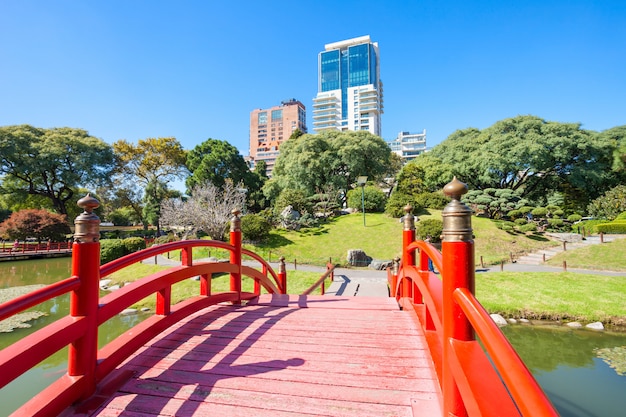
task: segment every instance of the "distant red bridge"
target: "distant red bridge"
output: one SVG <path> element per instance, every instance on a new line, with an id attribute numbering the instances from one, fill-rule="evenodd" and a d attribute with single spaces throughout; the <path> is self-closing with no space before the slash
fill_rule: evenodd
<path id="1" fill-rule="evenodd" d="M 85 210 L 76 220 L 71 277 L 1 305 L 0 320 L 62 294 L 71 293 L 70 314 L 0 351 L 0 389 L 60 349 L 69 346 L 67 372 L 15 412 L 15 416 L 87 415 L 92 416 L 127 416 L 174 415 L 285 416 L 302 415 L 333 416 L 558 416 L 550 401 L 474 295 L 474 253 L 470 212 L 459 200 L 467 188 L 455 179 L 443 189 L 453 199 L 443 212 L 444 228 L 441 254 L 430 243 L 415 240 L 414 220 L 409 208 L 404 219 L 402 260 L 388 271 L 391 298 L 335 297 L 312 295 L 314 287 L 302 295 L 289 295 L 284 262 L 276 273 L 263 258 L 242 248 L 238 212 L 231 221 L 230 243 L 196 240 L 175 242 L 144 249 L 100 267 L 99 219 L 92 211 L 99 203 L 90 197 L 78 201 Z M 99 299 L 99 280 L 131 264 L 173 250 L 181 250 L 181 264 L 145 277 Z M 153 293 L 157 300 L 154 314 L 98 350 L 98 326 L 130 306 Z M 230 263 L 194 263 L 193 249 L 204 245 L 229 250 Z M 177 282 L 199 275 L 198 295 L 172 305 L 171 289 Z M 212 273 L 229 273 L 230 291 L 215 294 L 211 288 Z M 242 277 L 254 280 L 253 292 L 242 291 Z M 241 264 L 243 257 L 259 262 L 256 268 Z M 440 274 L 428 270 L 429 258 Z M 332 268 L 315 285 L 321 286 Z"/>

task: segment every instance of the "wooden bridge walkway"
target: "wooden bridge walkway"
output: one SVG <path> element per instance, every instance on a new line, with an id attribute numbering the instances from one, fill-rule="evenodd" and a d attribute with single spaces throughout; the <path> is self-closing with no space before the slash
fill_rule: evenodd
<path id="1" fill-rule="evenodd" d="M 98 404 L 98 394 L 89 402 L 81 404 L 64 415 L 115 416 L 199 416 L 214 415 L 271 417 L 292 416 L 441 416 L 441 396 L 432 360 L 421 328 L 409 312 L 400 311 L 394 298 L 262 295 L 257 302 L 245 306 L 217 305 L 204 309 L 172 327 L 151 341 L 125 362 L 111 377 L 119 382 L 101 390 L 102 403 Z"/>

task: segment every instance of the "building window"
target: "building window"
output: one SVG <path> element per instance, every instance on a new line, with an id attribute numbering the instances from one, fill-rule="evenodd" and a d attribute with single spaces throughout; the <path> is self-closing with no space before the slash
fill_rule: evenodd
<path id="1" fill-rule="evenodd" d="M 271 115 L 271 120 L 274 121 L 278 120 L 282 120 L 283 116 L 283 112 L 281 108 L 280 110 L 272 110 Z"/>
<path id="2" fill-rule="evenodd" d="M 261 125 L 266 124 L 267 122 L 267 112 L 260 112 L 258 115 L 258 124 Z"/>

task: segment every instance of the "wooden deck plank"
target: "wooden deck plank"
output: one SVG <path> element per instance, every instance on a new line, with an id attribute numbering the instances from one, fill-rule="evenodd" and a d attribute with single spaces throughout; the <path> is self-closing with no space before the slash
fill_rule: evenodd
<path id="1" fill-rule="evenodd" d="M 432 415 L 433 410 L 439 410 L 439 393 L 434 369 L 422 331 L 405 312 L 399 311 L 394 299 L 309 296 L 266 296 L 252 306 L 213 306 L 197 313 L 184 322 L 179 323 L 152 340 L 119 369 L 136 373 L 104 405 L 87 415 L 98 416 L 184 416 L 209 415 L 250 416 L 407 416 Z"/>

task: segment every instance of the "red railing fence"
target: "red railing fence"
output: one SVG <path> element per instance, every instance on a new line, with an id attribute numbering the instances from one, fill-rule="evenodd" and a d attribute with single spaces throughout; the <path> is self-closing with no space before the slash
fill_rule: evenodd
<path id="1" fill-rule="evenodd" d="M 402 257 L 401 263 L 397 259 L 388 275 L 391 296 L 396 298 L 403 309 L 414 312 L 424 329 L 443 395 L 443 416 L 510 416 L 539 417 L 558 416 L 556 410 L 521 359 L 474 295 L 475 270 L 473 234 L 471 224 L 471 210 L 459 200 L 467 191 L 467 186 L 455 178 L 443 189 L 452 200 L 443 211 L 443 227 L 441 253 L 429 242 L 415 240 L 415 224 L 410 205 L 405 208 Z M 429 269 L 429 259 L 434 267 Z"/>
<path id="2" fill-rule="evenodd" d="M 96 389 L 117 384 L 120 376 L 112 371 L 153 337 L 168 327 L 200 309 L 222 302 L 237 304 L 256 298 L 264 287 L 268 293 L 286 293 L 287 278 L 283 261 L 278 274 L 258 255 L 241 247 L 241 234 L 239 212 L 235 211 L 231 220 L 230 242 L 195 240 L 173 242 L 148 248 L 100 266 L 99 218 L 92 212 L 100 204 L 93 197 L 88 196 L 78 201 L 85 211 L 76 218 L 74 235 L 71 277 L 0 305 L 0 320 L 6 318 L 58 296 L 70 293 L 70 311 L 68 315 L 25 337 L 0 351 L 0 389 L 64 347 L 69 347 L 67 372 L 15 412 L 12 416 L 56 416 L 76 401 L 85 399 L 96 393 Z M 99 299 L 99 283 L 101 279 L 130 265 L 174 250 L 181 250 L 181 265 L 160 271 L 129 284 Z M 98 327 L 120 312 L 152 294 L 156 294 L 156 313 L 98 350 Z M 172 284 L 200 275 L 199 295 L 172 305 Z M 231 251 L 230 263 L 194 262 L 192 254 L 194 247 L 214 247 Z M 212 294 L 211 277 L 213 273 L 230 273 L 230 291 Z M 242 276 L 251 277 L 255 282 L 253 292 L 243 292 L 241 284 Z M 243 255 L 259 263 L 262 270 L 242 263 Z"/>

